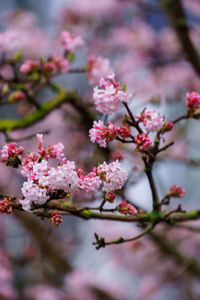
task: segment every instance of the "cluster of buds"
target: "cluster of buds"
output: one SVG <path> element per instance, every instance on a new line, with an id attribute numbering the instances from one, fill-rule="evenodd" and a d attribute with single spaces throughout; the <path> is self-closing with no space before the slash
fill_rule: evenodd
<path id="1" fill-rule="evenodd" d="M 189 117 L 192 117 L 198 119 L 200 116 L 200 94 L 199 94 L 195 92 L 190 92 L 192 93 L 187 93 L 186 96 L 186 104 L 188 111 Z"/>
<path id="2" fill-rule="evenodd" d="M 51 223 L 57 226 L 61 224 L 62 222 L 63 224 L 63 220 L 62 217 L 58 211 L 54 211 L 51 215 L 50 222 L 51 220 Z"/>
<path id="3" fill-rule="evenodd" d="M 115 199 L 116 196 L 115 193 L 111 192 L 109 192 L 105 194 L 104 199 L 105 200 L 111 203 L 113 203 Z"/>
<path id="4" fill-rule="evenodd" d="M 167 194 L 168 197 L 180 198 L 184 197 L 186 190 L 181 187 L 174 184 L 174 185 L 171 186 L 170 189 Z"/>
<path id="5" fill-rule="evenodd" d="M 162 128 L 161 129 L 161 133 L 164 133 L 169 131 L 173 129 L 174 125 L 172 122 L 165 122 Z"/>
<path id="6" fill-rule="evenodd" d="M 12 212 L 12 200 L 9 198 L 4 197 L 4 198 L 0 200 L 0 213 L 8 213 L 8 214 Z"/>
<path id="7" fill-rule="evenodd" d="M 124 138 L 130 137 L 131 135 L 130 127 L 128 125 L 126 126 L 121 126 L 115 127 L 115 126 L 112 122 L 108 122 L 108 126 L 105 126 L 101 120 L 99 121 L 94 121 L 93 126 L 93 127 L 89 132 L 89 136 L 91 140 L 94 144 L 95 141 L 100 147 L 104 147 L 104 149 L 107 145 L 107 143 L 115 139 L 118 135 Z"/>
<path id="8" fill-rule="evenodd" d="M 46 149 L 43 148 L 43 135 L 41 134 L 37 134 L 38 144 L 38 152 L 41 156 L 41 157 L 46 159 L 53 158 L 61 159 L 64 155 L 63 150 L 64 152 L 64 147 L 62 143 L 59 143 L 51 146 Z"/>
<path id="9" fill-rule="evenodd" d="M 21 154 L 23 153 L 24 149 L 21 145 L 18 149 L 16 146 L 16 144 L 17 143 L 13 142 L 12 143 L 4 145 L 1 151 L 1 162 L 5 163 L 7 165 L 11 166 L 15 168 L 19 168 L 18 167 L 21 163 Z"/>
<path id="10" fill-rule="evenodd" d="M 133 205 L 129 203 L 125 200 L 124 200 L 118 205 L 118 209 L 119 213 L 126 215 L 128 214 L 132 215 L 137 214 L 138 211 L 137 210 Z"/>
<path id="11" fill-rule="evenodd" d="M 142 152 L 144 152 L 148 150 L 152 145 L 152 143 L 150 139 L 147 134 L 143 133 L 142 134 L 138 134 L 138 135 L 134 137 L 134 140 L 138 150 Z"/>
<path id="12" fill-rule="evenodd" d="M 69 62 L 66 58 L 61 56 L 57 56 L 54 54 L 53 54 L 48 58 L 47 62 L 44 63 L 43 67 L 43 71 L 48 75 L 54 75 L 59 72 L 63 74 L 68 72 L 69 70 Z"/>
<path id="13" fill-rule="evenodd" d="M 11 103 L 15 103 L 25 99 L 26 97 L 25 93 L 22 91 L 17 91 L 13 92 L 9 95 L 8 102 Z"/>
<path id="14" fill-rule="evenodd" d="M 23 73 L 27 75 L 29 75 L 35 72 L 37 72 L 40 66 L 40 62 L 36 60 L 37 61 L 31 60 L 26 60 L 20 67 L 20 69 L 19 69 L 21 73 Z"/>

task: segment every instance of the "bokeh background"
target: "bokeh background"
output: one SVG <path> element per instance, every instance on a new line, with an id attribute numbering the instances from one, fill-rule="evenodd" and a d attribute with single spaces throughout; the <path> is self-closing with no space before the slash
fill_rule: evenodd
<path id="1" fill-rule="evenodd" d="M 25 214 L 0 215 L 0 299 L 62 300 L 99 300 L 186 299 L 200 299 L 199 279 L 180 264 L 176 263 L 173 257 L 163 251 L 150 237 L 125 245 L 113 246 L 97 251 L 92 244 L 95 232 L 111 240 L 120 236 L 129 237 L 136 235 L 139 231 L 137 225 L 103 221 L 86 221 L 70 216 L 64 217 L 64 222 L 57 228 L 47 220 L 41 220 Z M 83 37 L 86 45 L 76 51 L 76 56 L 71 65 L 72 70 L 82 69 L 91 55 L 101 56 L 110 60 L 110 64 L 118 79 L 123 84 L 127 84 L 127 90 L 134 95 L 130 107 L 136 114 L 142 111 L 144 107 L 157 109 L 168 120 L 172 120 L 186 111 L 185 104 L 185 92 L 200 91 L 199 75 L 188 58 L 187 49 L 183 49 L 177 34 L 168 20 L 168 13 L 159 5 L 159 1 L 127 0 L 42 0 L 0 1 L 0 29 L 2 33 L 9 30 L 17 32 L 19 46 L 15 45 L 15 49 L 23 47 L 24 58 L 48 57 L 51 53 L 59 53 L 58 38 L 62 30 L 68 30 Z M 67 103 L 50 114 L 42 121 L 27 129 L 11 132 L 12 139 L 19 139 L 46 130 L 50 131 L 45 136 L 45 144 L 49 145 L 61 142 L 65 145 L 67 159 L 76 161 L 77 165 L 89 170 L 99 162 L 110 159 L 119 154 L 123 157 L 122 162 L 129 173 L 129 183 L 124 192 L 126 198 L 132 203 L 146 210 L 151 210 L 152 206 L 151 193 L 146 179 L 143 174 L 143 166 L 139 156 L 131 146 L 122 145 L 117 142 L 109 146 L 109 152 L 103 152 L 88 140 L 88 125 L 83 119 L 82 113 L 72 104 Z M 180 201 L 186 209 L 199 209 L 199 170 L 200 164 L 199 145 L 199 124 L 197 120 L 192 119 L 180 123 L 173 132 L 166 135 L 167 141 L 176 140 L 175 145 L 159 158 L 155 166 L 154 173 L 160 196 L 163 197 L 173 183 L 183 186 L 186 190 L 186 196 Z M 75 90 L 86 107 L 95 114 L 96 119 L 103 119 L 95 110 L 92 101 L 93 85 L 85 72 L 72 73 L 58 76 L 53 81 L 67 89 Z M 190 232 L 182 228 L 164 227 L 159 228 L 165 236 L 174 241 L 177 247 L 198 260 L 200 256 L 200 243 L 198 233 Z M 183 4 L 187 19 L 190 38 L 198 52 L 200 48 L 200 4 L 198 0 L 184 0 Z M 20 197 L 23 180 L 16 170 L 0 165 L 0 185 L 1 193 Z M 15 104 L 0 106 L 0 119 L 14 118 L 22 118 L 32 110 L 31 106 L 23 102 Z M 36 96 L 42 104 L 54 95 L 48 88 L 42 88 Z M 37 148 L 36 138 L 19 142 L 30 151 Z M 109 120 L 118 122 L 125 112 L 122 110 L 119 114 L 109 117 Z M 99 203 L 100 194 L 95 199 L 85 199 L 90 202 Z M 1 147 L 5 142 L 5 135 L 1 133 Z M 173 201 L 170 208 L 176 207 L 179 202 Z M 75 199 L 79 204 L 83 199 Z"/>

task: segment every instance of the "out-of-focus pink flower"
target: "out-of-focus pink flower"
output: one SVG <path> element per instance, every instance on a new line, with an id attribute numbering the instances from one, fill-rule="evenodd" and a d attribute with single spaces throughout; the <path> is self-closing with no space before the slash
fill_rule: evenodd
<path id="1" fill-rule="evenodd" d="M 173 129 L 174 125 L 172 122 L 165 122 L 163 125 L 161 132 L 163 132 L 161 133 L 167 132 Z"/>
<path id="2" fill-rule="evenodd" d="M 56 67 L 55 63 L 51 61 L 47 61 L 43 66 L 43 70 L 47 73 L 54 73 L 52 72 L 56 71 Z"/>
<path id="3" fill-rule="evenodd" d="M 98 83 L 101 78 L 105 78 L 111 74 L 113 73 L 113 71 L 110 65 L 110 64 L 109 60 L 99 56 L 99 57 L 93 55 L 93 56 L 90 57 L 88 61 L 88 69 L 89 69 L 87 74 L 89 82 L 91 85 L 98 84 Z"/>
<path id="4" fill-rule="evenodd" d="M 119 160 L 119 161 L 123 159 L 123 157 L 122 153 L 118 151 L 115 151 L 111 153 L 110 156 L 110 160 L 115 161 L 115 160 Z"/>
<path id="5" fill-rule="evenodd" d="M 20 71 L 21 72 L 25 74 L 30 74 L 38 70 L 39 65 L 40 65 L 39 61 L 30 60 L 26 60 L 20 67 L 19 69 Z"/>
<path id="6" fill-rule="evenodd" d="M 194 111 L 192 110 L 199 109 L 200 107 L 200 94 L 199 94 L 196 92 L 190 92 L 192 93 L 187 93 L 186 96 L 186 105 L 188 109 Z"/>
<path id="7" fill-rule="evenodd" d="M 122 102 L 127 103 L 130 99 L 130 95 L 127 94 L 120 86 L 118 82 L 116 82 L 114 73 L 105 80 L 102 78 L 99 83 L 99 87 L 96 86 L 93 91 L 93 97 L 96 107 L 97 110 L 103 114 L 110 114 L 119 110 L 119 103 Z"/>
<path id="8" fill-rule="evenodd" d="M 48 62 L 45 62 L 43 66 L 43 70 L 48 73 L 53 74 L 59 73 L 59 72 L 63 74 L 68 72 L 69 70 L 69 62 L 66 58 L 62 56 L 58 56 L 54 54 L 52 54 L 47 61 Z"/>
<path id="9" fill-rule="evenodd" d="M 61 56 L 57 56 L 53 54 L 52 56 L 51 54 L 50 60 L 54 62 L 56 66 L 58 71 L 59 71 L 63 74 L 68 72 L 69 70 L 69 62 L 65 57 Z"/>
<path id="10" fill-rule="evenodd" d="M 73 52 L 77 49 L 76 48 L 84 45 L 84 42 L 81 36 L 76 36 L 67 31 L 63 31 L 60 36 L 60 41 L 62 45 L 63 45 L 65 50 Z"/>
<path id="11" fill-rule="evenodd" d="M 120 213 L 125 215 L 130 214 L 130 215 L 137 214 L 137 210 L 133 205 L 129 203 L 125 200 L 123 200 L 118 206 L 118 210 Z"/>
<path id="12" fill-rule="evenodd" d="M 134 137 L 135 143 L 137 147 L 138 150 L 142 152 L 148 150 L 149 147 L 151 147 L 152 143 L 150 139 L 147 134 L 141 133 L 143 134 L 138 134 L 138 135 Z"/>
<path id="13" fill-rule="evenodd" d="M 16 91 L 12 93 L 9 95 L 8 101 L 11 103 L 14 103 L 19 101 L 25 99 L 26 96 L 24 92 L 22 91 Z"/>
<path id="14" fill-rule="evenodd" d="M 171 186 L 169 192 L 168 190 L 167 196 L 178 198 L 180 198 L 184 197 L 184 196 L 186 192 L 187 191 L 180 186 L 178 186 L 174 184 L 174 185 Z"/>

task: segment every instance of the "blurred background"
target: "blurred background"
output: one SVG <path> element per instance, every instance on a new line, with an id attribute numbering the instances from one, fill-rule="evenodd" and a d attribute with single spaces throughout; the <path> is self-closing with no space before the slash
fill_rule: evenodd
<path id="1" fill-rule="evenodd" d="M 83 37 L 86 46 L 77 49 L 74 60 L 70 64 L 71 72 L 51 78 L 53 82 L 66 89 L 74 90 L 81 100 L 82 106 L 78 109 L 76 103 L 66 103 L 52 112 L 40 122 L 22 130 L 15 130 L 9 133 L 10 140 L 19 140 L 18 144 L 23 145 L 27 151 L 34 151 L 37 147 L 36 137 L 25 139 L 23 138 L 47 130 L 45 137 L 46 146 L 62 142 L 65 147 L 67 159 L 74 160 L 78 167 L 83 167 L 88 171 L 99 162 L 120 158 L 123 165 L 129 173 L 129 179 L 123 195 L 127 200 L 145 210 L 152 210 L 151 194 L 140 157 L 131 146 L 114 142 L 109 145 L 108 151 L 104 151 L 89 141 L 88 133 L 92 120 L 85 121 L 83 107 L 97 119 L 103 119 L 95 110 L 92 99 L 92 91 L 97 82 L 89 74 L 83 71 L 84 66 L 88 66 L 91 55 L 109 60 L 110 67 L 122 85 L 127 83 L 127 89 L 133 96 L 130 106 L 134 114 L 138 114 L 145 108 L 154 108 L 169 121 L 185 113 L 186 92 L 196 91 L 200 93 L 198 62 L 192 59 L 191 48 L 183 43 L 183 35 L 187 34 L 193 49 L 199 54 L 200 44 L 200 4 L 198 0 L 185 0 L 180 3 L 185 12 L 182 29 L 174 25 L 175 11 L 181 11 L 169 1 L 164 6 L 161 1 L 141 0 L 42 0 L 8 0 L 0 2 L 0 52 L 10 57 L 22 50 L 22 60 L 45 58 L 54 53 L 61 54 L 58 41 L 61 31 L 66 30 Z M 92 244 L 95 232 L 110 240 L 120 236 L 131 237 L 137 234 L 140 230 L 136 225 L 105 221 L 86 221 L 70 216 L 63 217 L 64 221 L 59 227 L 54 226 L 47 220 L 41 220 L 29 214 L 15 212 L 10 215 L 0 215 L 0 299 L 63 300 L 94 300 L 191 299 L 200 299 L 200 291 L 199 278 L 178 261 L 149 236 L 132 243 L 108 247 L 97 251 Z M 199 170 L 200 164 L 199 145 L 199 123 L 194 118 L 178 124 L 173 131 L 166 134 L 167 141 L 176 141 L 175 145 L 159 158 L 154 169 L 154 175 L 161 199 L 172 184 L 180 185 L 186 189 L 186 196 L 180 201 L 185 209 L 199 209 Z M 161 225 L 159 231 L 187 255 L 200 260 L 200 243 L 197 232 Z M 14 103 L 4 102 L 2 91 L 4 84 L 13 78 L 7 66 L 0 64 L 1 98 L 0 115 L 1 119 L 22 119 L 34 110 L 33 106 L 25 101 Z M 0 184 L 1 194 L 20 197 L 23 180 L 18 171 L 0 164 Z M 55 96 L 55 92 L 42 85 L 35 95 L 39 103 L 44 103 Z M 80 204 L 91 201 L 95 206 L 99 203 L 101 195 L 96 195 L 95 199 L 77 197 L 74 202 Z M 109 121 L 119 123 L 125 113 L 123 109 L 118 113 L 109 117 Z M 2 131 L 0 141 L 2 147 L 8 137 Z M 6 40 L 3 34 L 7 32 L 12 33 L 15 38 Z M 174 208 L 180 203 L 175 199 L 169 207 Z M 117 201 L 122 199 L 119 194 Z"/>

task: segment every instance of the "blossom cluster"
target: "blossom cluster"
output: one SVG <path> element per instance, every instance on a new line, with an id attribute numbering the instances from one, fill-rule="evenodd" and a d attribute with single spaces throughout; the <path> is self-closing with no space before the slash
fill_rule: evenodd
<path id="1" fill-rule="evenodd" d="M 160 131 L 164 124 L 164 118 L 157 113 L 154 109 L 150 110 L 147 111 L 145 110 L 140 114 L 142 115 L 138 116 L 136 114 L 136 117 L 139 121 L 143 123 L 144 126 L 148 133 L 149 132 L 156 132 Z"/>
<path id="2" fill-rule="evenodd" d="M 21 174 L 28 179 L 23 183 L 22 192 L 23 197 L 20 202 L 24 210 L 31 210 L 33 205 L 40 206 L 45 204 L 54 194 L 63 196 L 68 196 L 74 193 L 78 192 L 95 193 L 102 185 L 102 191 L 107 192 L 109 196 L 107 200 L 111 202 L 114 201 L 113 191 L 117 190 L 122 188 L 127 178 L 127 172 L 122 167 L 119 161 L 112 162 L 108 164 L 105 162 L 94 168 L 89 174 L 83 175 L 83 170 L 81 169 L 76 170 L 75 162 L 67 160 L 64 156 L 64 147 L 62 143 L 55 144 L 45 149 L 43 145 L 43 134 L 37 134 L 38 144 L 37 152 L 32 152 L 22 159 L 21 154 L 24 150 L 24 147 L 16 148 L 16 143 L 6 144 L 1 151 L 2 155 L 2 161 L 7 163 L 7 161 L 17 155 L 19 162 L 22 165 Z M 49 159 L 53 159 L 52 158 L 60 160 L 60 162 L 57 167 L 50 166 Z M 2 204 L 2 208 L 6 205 Z"/>
<path id="3" fill-rule="evenodd" d="M 93 91 L 93 97 L 96 108 L 99 112 L 106 115 L 106 114 L 110 114 L 119 111 L 119 103 L 123 102 L 126 103 L 130 100 L 130 95 L 127 94 L 120 86 L 118 82 L 116 82 L 114 74 L 108 76 L 106 80 L 102 78 L 99 82 L 99 86 L 96 86 Z"/>
<path id="4" fill-rule="evenodd" d="M 5 163 L 10 166 L 16 167 L 20 164 L 21 156 L 24 151 L 24 149 L 21 145 L 18 149 L 16 146 L 16 144 L 17 143 L 13 142 L 12 143 L 4 145 L 1 151 L 1 161 Z"/>
<path id="5" fill-rule="evenodd" d="M 115 126 L 112 122 L 108 122 L 108 126 L 105 126 L 101 120 L 97 121 L 94 121 L 93 126 L 90 130 L 89 133 L 90 140 L 94 143 L 96 142 L 100 147 L 104 147 L 104 149 L 107 145 L 107 143 L 115 139 L 118 135 L 122 137 L 122 138 L 126 138 L 131 136 L 130 127 L 128 126 L 121 126 L 115 127 Z"/>
<path id="6" fill-rule="evenodd" d="M 58 73 L 62 73 L 63 74 L 68 72 L 69 70 L 69 62 L 66 58 L 62 56 L 58 56 L 54 54 L 52 54 L 47 60 L 41 64 L 39 61 L 29 60 L 24 61 L 24 62 L 20 67 L 20 72 L 25 74 L 28 75 L 29 75 L 36 72 L 42 72 L 47 75 L 54 75 Z"/>

